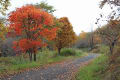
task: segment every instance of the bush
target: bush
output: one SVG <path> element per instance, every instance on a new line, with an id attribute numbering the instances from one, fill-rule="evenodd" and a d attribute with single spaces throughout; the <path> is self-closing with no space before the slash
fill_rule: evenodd
<path id="1" fill-rule="evenodd" d="M 64 48 L 63 50 L 62 48 L 60 55 L 63 56 L 75 56 L 76 55 L 76 51 L 74 49 L 70 48 Z"/>
<path id="2" fill-rule="evenodd" d="M 109 47 L 105 45 L 100 45 L 98 46 L 91 51 L 93 53 L 98 53 L 107 54 L 109 51 Z"/>
<path id="3" fill-rule="evenodd" d="M 1 55 L 2 57 L 15 56 L 16 54 L 16 53 L 13 48 L 13 42 L 19 38 L 15 37 L 15 38 L 10 37 L 8 38 L 7 38 L 3 41 L 0 42 L 0 47 Z"/>

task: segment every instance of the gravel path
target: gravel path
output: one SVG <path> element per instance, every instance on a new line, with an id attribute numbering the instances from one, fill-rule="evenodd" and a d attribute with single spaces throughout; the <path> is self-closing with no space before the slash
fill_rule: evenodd
<path id="1" fill-rule="evenodd" d="M 97 57 L 98 56 L 100 55 L 94 54 L 89 54 L 88 56 L 81 58 L 76 59 L 72 61 L 65 61 L 61 63 L 51 65 L 47 67 L 36 69 L 28 71 L 26 71 L 22 73 L 17 74 L 13 76 L 8 77 L 10 78 L 6 78 L 0 79 L 1 80 L 72 80 L 70 79 L 74 76 L 72 75 L 75 74 L 78 70 L 80 67 L 81 66 L 85 63 Z"/>

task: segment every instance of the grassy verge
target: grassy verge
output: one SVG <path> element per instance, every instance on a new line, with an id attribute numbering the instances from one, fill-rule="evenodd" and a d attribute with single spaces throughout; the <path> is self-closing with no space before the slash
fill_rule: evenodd
<path id="1" fill-rule="evenodd" d="M 104 55 L 101 56 L 97 58 L 90 64 L 89 65 L 82 68 L 80 70 L 76 76 L 76 80 L 103 80 L 101 79 L 102 77 L 100 75 L 101 71 L 105 71 L 104 70 L 106 66 L 105 63 L 107 59 L 108 58 Z"/>
<path id="2" fill-rule="evenodd" d="M 44 51 L 38 53 L 37 56 L 37 60 L 35 63 L 34 61 L 32 62 L 29 61 L 28 57 L 24 55 L 25 56 L 21 55 L 23 56 L 8 57 L 1 57 L 0 60 L 0 76 L 7 74 L 11 74 L 21 71 L 25 69 L 29 69 L 31 68 L 38 67 L 48 64 L 62 61 L 70 59 L 73 59 L 77 57 L 85 56 L 87 54 L 85 54 L 80 50 L 76 50 L 76 55 L 72 56 L 63 56 L 57 55 L 55 51 L 44 50 Z"/>

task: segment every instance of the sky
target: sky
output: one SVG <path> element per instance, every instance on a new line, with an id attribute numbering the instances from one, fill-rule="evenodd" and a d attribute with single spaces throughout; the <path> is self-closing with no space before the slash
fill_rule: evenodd
<path id="1" fill-rule="evenodd" d="M 95 24 L 96 19 L 99 15 L 101 12 L 107 14 L 111 11 L 107 8 L 109 7 L 107 5 L 102 11 L 99 7 L 99 0 L 11 0 L 11 6 L 10 6 L 8 11 L 6 12 L 10 13 L 8 12 L 15 10 L 17 8 L 27 4 L 34 4 L 42 2 L 40 1 L 45 1 L 50 5 L 55 6 L 53 7 L 57 10 L 53 13 L 57 18 L 64 17 L 68 17 L 69 19 L 69 20 L 73 26 L 73 28 L 76 34 L 79 35 L 80 32 L 83 31 L 88 32 L 92 30 L 94 30 L 98 27 Z"/>

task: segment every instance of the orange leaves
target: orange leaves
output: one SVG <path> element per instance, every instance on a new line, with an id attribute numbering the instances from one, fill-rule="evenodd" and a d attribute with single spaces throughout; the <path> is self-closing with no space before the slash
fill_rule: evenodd
<path id="1" fill-rule="evenodd" d="M 11 13 L 9 17 L 9 21 L 14 22 L 21 22 L 25 19 L 29 19 L 29 17 L 32 19 L 34 19 L 40 22 L 40 23 L 48 25 L 53 23 L 53 17 L 48 13 L 40 9 L 36 9 L 35 7 L 31 5 L 26 5 L 28 6 L 24 6 L 21 8 L 19 8 L 15 11 Z M 44 21 L 44 22 L 41 21 L 45 20 Z"/>
<path id="2" fill-rule="evenodd" d="M 57 28 L 51 28 L 53 29 L 48 30 L 50 29 L 43 29 L 41 33 L 39 33 L 43 36 L 44 36 L 49 40 L 53 40 L 56 36 L 56 34 Z"/>
<path id="3" fill-rule="evenodd" d="M 53 24 L 53 20 L 52 15 L 48 15 L 48 13 L 47 12 L 43 12 L 44 23 L 42 24 L 48 25 L 52 25 Z"/>
<path id="4" fill-rule="evenodd" d="M 36 49 L 40 47 L 47 45 L 45 43 L 44 45 L 40 39 L 38 41 L 34 40 L 24 39 L 19 40 L 17 43 L 16 41 L 12 43 L 14 44 L 13 48 L 16 50 L 18 48 L 22 49 L 20 50 L 24 52 L 25 52 L 30 49 L 35 49 L 36 47 Z"/>
<path id="5" fill-rule="evenodd" d="M 13 47 L 16 51 L 18 48 L 22 49 L 20 50 L 24 52 L 28 50 L 31 45 L 28 43 L 30 43 L 29 40 L 25 39 L 22 39 L 17 42 L 15 41 L 14 43 L 13 41 L 14 47 Z"/>
<path id="6" fill-rule="evenodd" d="M 17 29 L 22 29 L 20 30 L 25 29 L 28 29 L 30 31 L 34 31 L 42 27 L 43 23 L 45 25 L 52 25 L 53 23 L 53 16 L 46 12 L 40 9 L 36 9 L 35 7 L 31 5 L 26 5 L 28 6 L 24 6 L 21 8 L 16 9 L 16 11 L 15 11 L 11 13 L 10 12 L 9 20 L 11 24 L 10 25 L 12 29 L 13 27 L 16 31 L 16 33 L 21 33 L 19 32 L 21 31 Z M 29 28 L 30 27 L 32 28 Z"/>
<path id="7" fill-rule="evenodd" d="M 31 45 L 30 44 L 29 40 L 25 39 L 23 39 L 19 41 L 18 45 L 22 51 L 24 51 L 28 50 Z"/>
<path id="8" fill-rule="evenodd" d="M 17 43 L 13 43 L 15 44 L 14 48 L 16 48 L 16 46 L 20 48 L 23 52 L 25 52 L 30 49 L 38 50 L 36 49 L 39 47 L 45 46 L 47 45 L 44 41 L 44 44 L 41 38 L 46 38 L 47 40 L 51 40 L 55 38 L 56 36 L 56 30 L 58 29 L 50 27 L 50 29 L 48 29 L 48 27 L 53 25 L 53 16 L 46 12 L 41 9 L 38 9 L 31 5 L 26 5 L 28 6 L 24 6 L 20 8 L 17 8 L 14 12 L 10 13 L 9 19 L 10 23 L 10 29 L 13 30 L 14 30 L 15 34 L 21 36 L 22 36 L 22 40 L 21 38 Z M 48 26 L 46 27 L 43 26 Z"/>
<path id="9" fill-rule="evenodd" d="M 14 49 L 16 50 L 17 46 L 17 41 L 14 41 L 13 44 L 14 45 L 13 48 Z"/>

